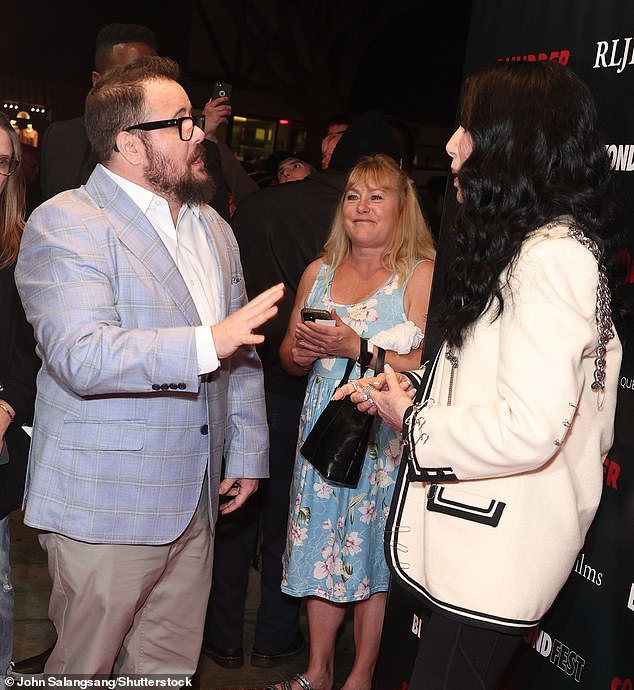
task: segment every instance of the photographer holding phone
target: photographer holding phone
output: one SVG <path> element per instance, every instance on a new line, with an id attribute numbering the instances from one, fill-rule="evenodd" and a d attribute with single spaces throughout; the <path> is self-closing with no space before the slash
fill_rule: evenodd
<path id="1" fill-rule="evenodd" d="M 292 376 L 310 375 L 301 419 L 299 447 L 330 399 L 349 359 L 359 358 L 362 338 L 386 349 L 386 361 L 397 371 L 418 365 L 433 271 L 434 248 L 431 233 L 421 213 L 412 182 L 391 157 L 381 154 L 364 157 L 351 169 L 322 257 L 309 265 L 301 278 L 289 325 L 280 349 L 281 366 Z M 296 457 L 282 586 L 283 593 L 306 598 L 311 650 L 307 671 L 280 685 L 283 690 L 332 688 L 336 635 L 346 613 L 345 603 L 354 603 L 355 661 L 346 684 L 356 688 L 369 688 L 378 653 L 389 575 L 383 552 L 383 530 L 401 454 L 400 435 L 381 423 L 367 452 L 358 488 L 345 489 L 327 484 L 299 452 Z M 302 308 L 326 310 L 313 321 L 301 319 Z M 318 322 L 330 314 L 332 325 Z M 376 354 L 372 355 L 369 366 L 375 366 Z M 351 376 L 359 377 L 358 365 Z"/>
<path id="2" fill-rule="evenodd" d="M 229 222 L 235 209 L 246 196 L 259 190 L 257 183 L 252 179 L 226 143 L 217 137 L 217 131 L 220 126 L 228 122 L 232 112 L 232 107 L 230 102 L 231 86 L 226 83 L 216 82 L 212 96 L 205 105 L 203 111 L 205 118 L 205 139 L 203 143 L 206 154 L 206 164 L 216 186 L 210 205 L 215 209 Z"/>

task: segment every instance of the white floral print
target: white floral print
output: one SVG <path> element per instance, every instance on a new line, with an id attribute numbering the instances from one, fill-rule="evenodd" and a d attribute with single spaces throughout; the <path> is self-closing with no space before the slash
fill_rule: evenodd
<path id="1" fill-rule="evenodd" d="M 330 399 L 345 369 L 346 359 L 332 358 L 317 361 L 310 375 L 301 417 L 297 456 L 291 492 L 293 498 L 286 549 L 283 560 L 282 591 L 293 596 L 316 596 L 336 602 L 360 601 L 379 591 L 388 591 L 389 573 L 384 555 L 383 536 L 402 451 L 401 435 L 378 420 L 375 424 L 357 489 L 342 488 L 328 483 L 298 451 L 315 421 Z M 329 278 L 323 265 L 306 305 L 336 310 L 341 319 L 361 335 L 369 337 L 404 321 L 403 286 L 399 287 L 393 277 L 385 285 L 359 304 L 339 305 L 330 298 Z"/>
<path id="2" fill-rule="evenodd" d="M 360 335 L 368 331 L 368 324 L 378 321 L 378 312 L 374 307 L 377 305 L 378 301 L 375 297 L 365 302 L 347 307 L 348 315 L 341 317 L 343 322 L 347 324 Z"/>
<path id="3" fill-rule="evenodd" d="M 365 500 L 359 510 L 361 522 L 368 524 L 376 518 L 376 505 L 375 501 L 369 501 Z"/>

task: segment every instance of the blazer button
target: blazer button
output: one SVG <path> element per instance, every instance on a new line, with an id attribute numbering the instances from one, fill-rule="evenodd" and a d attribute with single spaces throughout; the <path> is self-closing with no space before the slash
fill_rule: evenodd
<path id="1" fill-rule="evenodd" d="M 203 435 L 207 435 L 208 433 L 208 426 L 207 424 L 203 424 L 200 429 L 201 434 Z"/>
<path id="2" fill-rule="evenodd" d="M 156 391 L 161 390 L 161 386 L 158 384 L 152 384 L 152 390 Z"/>
<path id="3" fill-rule="evenodd" d="M 186 389 L 187 385 L 183 382 L 179 383 L 178 384 L 178 389 L 182 390 Z"/>
<path id="4" fill-rule="evenodd" d="M 161 384 L 160 387 L 161 390 L 168 390 L 169 388 L 169 384 L 165 383 L 163 384 Z"/>
<path id="5" fill-rule="evenodd" d="M 178 388 L 177 384 L 173 383 L 169 384 L 169 386 L 170 390 L 174 390 L 178 389 Z"/>

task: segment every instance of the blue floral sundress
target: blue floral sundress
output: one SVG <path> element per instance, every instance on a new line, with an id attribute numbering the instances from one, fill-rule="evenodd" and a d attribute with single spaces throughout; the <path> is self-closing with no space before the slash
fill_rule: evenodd
<path id="1" fill-rule="evenodd" d="M 290 509 L 286 547 L 283 559 L 282 591 L 295 597 L 316 596 L 340 603 L 362 600 L 377 592 L 388 591 L 389 572 L 384 556 L 383 535 L 402 452 L 401 435 L 382 422 L 374 424 L 375 437 L 370 442 L 357 489 L 348 489 L 328 484 L 298 450 L 319 415 L 330 399 L 345 370 L 347 358 L 330 358 L 317 360 L 310 374 L 300 421 L 298 447 L 290 496 Z M 406 282 L 400 287 L 394 275 L 372 295 L 358 304 L 344 305 L 334 303 L 330 295 L 332 273 L 322 264 L 306 305 L 314 308 L 335 309 L 342 320 L 360 335 L 367 338 L 407 320 L 403 299 Z M 359 368 L 357 364 L 350 375 L 351 380 L 359 377 Z"/>

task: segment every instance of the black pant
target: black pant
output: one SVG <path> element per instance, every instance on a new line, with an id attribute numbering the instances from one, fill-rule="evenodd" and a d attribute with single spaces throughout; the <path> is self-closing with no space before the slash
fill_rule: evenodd
<path id="1" fill-rule="evenodd" d="M 280 589 L 282 574 L 281 558 L 285 547 L 289 506 L 289 494 L 293 471 L 302 402 L 291 398 L 267 393 L 266 398 L 270 440 L 270 478 L 260 481 L 259 489 L 242 508 L 225 516 L 219 515 L 215 537 L 213 578 L 205 625 L 205 643 L 224 649 L 233 649 L 243 646 L 244 611 L 250 566 L 259 523 L 261 531 L 261 595 L 256 624 L 254 646 L 261 653 L 276 654 L 286 650 L 293 642 L 299 630 L 299 607 L 301 599 L 283 594 Z"/>
<path id="2" fill-rule="evenodd" d="M 508 634 L 477 627 L 451 620 L 434 611 L 423 629 L 423 633 L 409 684 L 409 690 L 493 690 L 520 644 L 522 638 L 521 634 Z"/>

